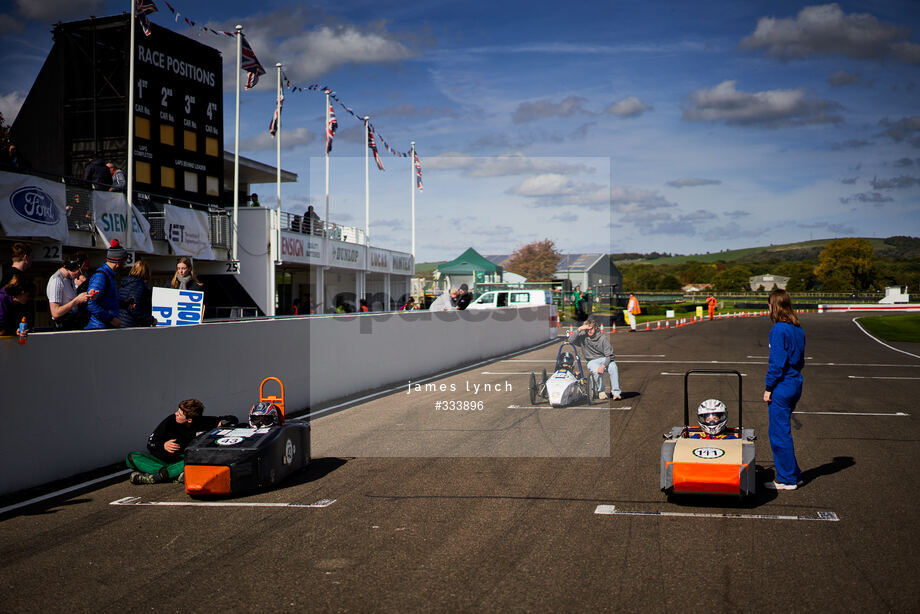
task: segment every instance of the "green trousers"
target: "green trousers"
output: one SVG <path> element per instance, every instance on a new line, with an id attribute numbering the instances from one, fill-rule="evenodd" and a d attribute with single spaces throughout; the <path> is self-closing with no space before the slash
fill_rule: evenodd
<path id="1" fill-rule="evenodd" d="M 159 459 L 151 454 L 138 452 L 131 452 L 126 459 L 126 464 L 130 468 L 143 473 L 147 473 L 155 475 L 165 470 L 165 474 L 168 480 L 176 480 L 184 470 L 184 459 L 170 464 Z"/>

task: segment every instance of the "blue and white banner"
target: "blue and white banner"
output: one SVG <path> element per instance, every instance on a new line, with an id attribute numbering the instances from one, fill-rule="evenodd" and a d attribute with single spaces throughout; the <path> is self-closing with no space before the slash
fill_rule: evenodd
<path id="1" fill-rule="evenodd" d="M 152 290 L 152 313 L 157 321 L 157 326 L 176 326 L 201 324 L 203 316 L 203 302 L 204 292 L 155 287 Z"/>
<path id="2" fill-rule="evenodd" d="M 209 218 L 206 212 L 168 205 L 164 205 L 164 227 L 166 238 L 176 256 L 188 256 L 195 259 L 214 260 L 215 258 L 211 248 L 209 234 Z"/>
<path id="3" fill-rule="evenodd" d="M 0 223 L 8 237 L 48 237 L 62 243 L 68 243 L 68 229 L 65 209 L 66 195 L 64 184 L 43 179 L 34 176 L 16 173 L 0 172 Z"/>
<path id="4" fill-rule="evenodd" d="M 127 247 L 127 204 L 125 194 L 116 192 L 93 191 L 93 213 L 95 225 L 104 245 L 108 245 L 112 239 L 117 239 L 121 245 Z M 150 231 L 150 222 L 134 207 L 130 249 L 150 253 L 154 252 Z"/>

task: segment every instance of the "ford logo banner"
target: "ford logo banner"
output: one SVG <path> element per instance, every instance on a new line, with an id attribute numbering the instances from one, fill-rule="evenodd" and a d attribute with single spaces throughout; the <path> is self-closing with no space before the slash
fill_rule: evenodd
<path id="1" fill-rule="evenodd" d="M 36 223 L 50 225 L 56 225 L 61 219 L 59 210 L 55 204 L 53 198 L 40 188 L 35 186 L 27 186 L 17 190 L 10 195 L 10 202 L 14 210 L 19 216 Z"/>

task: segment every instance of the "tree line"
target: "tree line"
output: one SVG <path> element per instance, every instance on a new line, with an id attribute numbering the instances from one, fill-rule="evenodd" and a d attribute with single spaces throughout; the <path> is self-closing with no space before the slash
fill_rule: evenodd
<path id="1" fill-rule="evenodd" d="M 898 236 L 884 239 L 885 248 L 877 252 L 868 240 L 860 238 L 848 238 L 832 240 L 821 250 L 795 250 L 778 255 L 771 252 L 756 254 L 744 259 L 730 262 L 720 261 L 705 263 L 692 260 L 684 263 L 655 265 L 635 263 L 617 265 L 623 277 L 623 289 L 630 291 L 680 291 L 683 286 L 691 284 L 712 284 L 716 292 L 751 291 L 749 277 L 765 274 L 789 277 L 787 288 L 790 292 L 869 292 L 882 290 L 887 286 L 907 286 L 916 292 L 920 289 L 920 238 Z M 802 258 L 789 260 L 793 253 Z"/>

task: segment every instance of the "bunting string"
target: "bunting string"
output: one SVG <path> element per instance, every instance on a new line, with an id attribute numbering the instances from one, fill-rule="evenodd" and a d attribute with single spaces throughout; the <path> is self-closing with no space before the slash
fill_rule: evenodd
<path id="1" fill-rule="evenodd" d="M 357 113 L 343 102 L 331 88 L 315 83 L 305 86 L 300 86 L 292 83 L 282 71 L 282 79 L 285 87 L 292 92 L 312 91 L 325 93 L 328 91 L 331 99 L 338 103 L 341 108 L 360 122 L 364 123 L 363 116 Z M 166 0 L 162 0 L 172 14 L 176 23 L 181 19 L 188 27 L 200 30 L 218 36 L 235 37 L 235 32 L 217 30 L 200 24 L 183 13 Z M 250 60 L 250 67 L 245 66 L 241 68 L 250 72 L 249 78 L 246 89 L 251 89 L 256 83 L 260 74 L 265 74 L 264 70 L 244 38 L 244 56 L 248 47 L 248 54 L 252 57 L 244 57 L 244 61 Z M 406 158 L 411 156 L 409 151 L 403 152 L 391 147 L 386 139 L 372 123 L 368 122 L 369 128 L 375 135 L 386 151 L 394 156 Z M 143 21 L 150 14 L 157 11 L 155 3 L 151 0 L 137 0 L 139 12 L 143 15 Z M 421 189 L 421 169 L 417 156 L 414 162 L 418 173 L 419 189 Z"/>
<path id="2" fill-rule="evenodd" d="M 282 81 L 285 87 L 292 92 L 299 93 L 306 91 L 310 91 L 326 93 L 328 91 L 331 99 L 335 101 L 340 107 L 362 124 L 364 123 L 364 116 L 356 112 L 339 98 L 334 90 L 326 86 L 316 83 L 305 86 L 301 86 L 294 84 L 282 70 Z M 386 151 L 392 155 L 398 157 L 410 157 L 410 151 L 401 152 L 390 146 L 385 138 L 373 124 L 369 122 L 369 127 L 375 134 L 380 143 L 382 143 Z"/>

